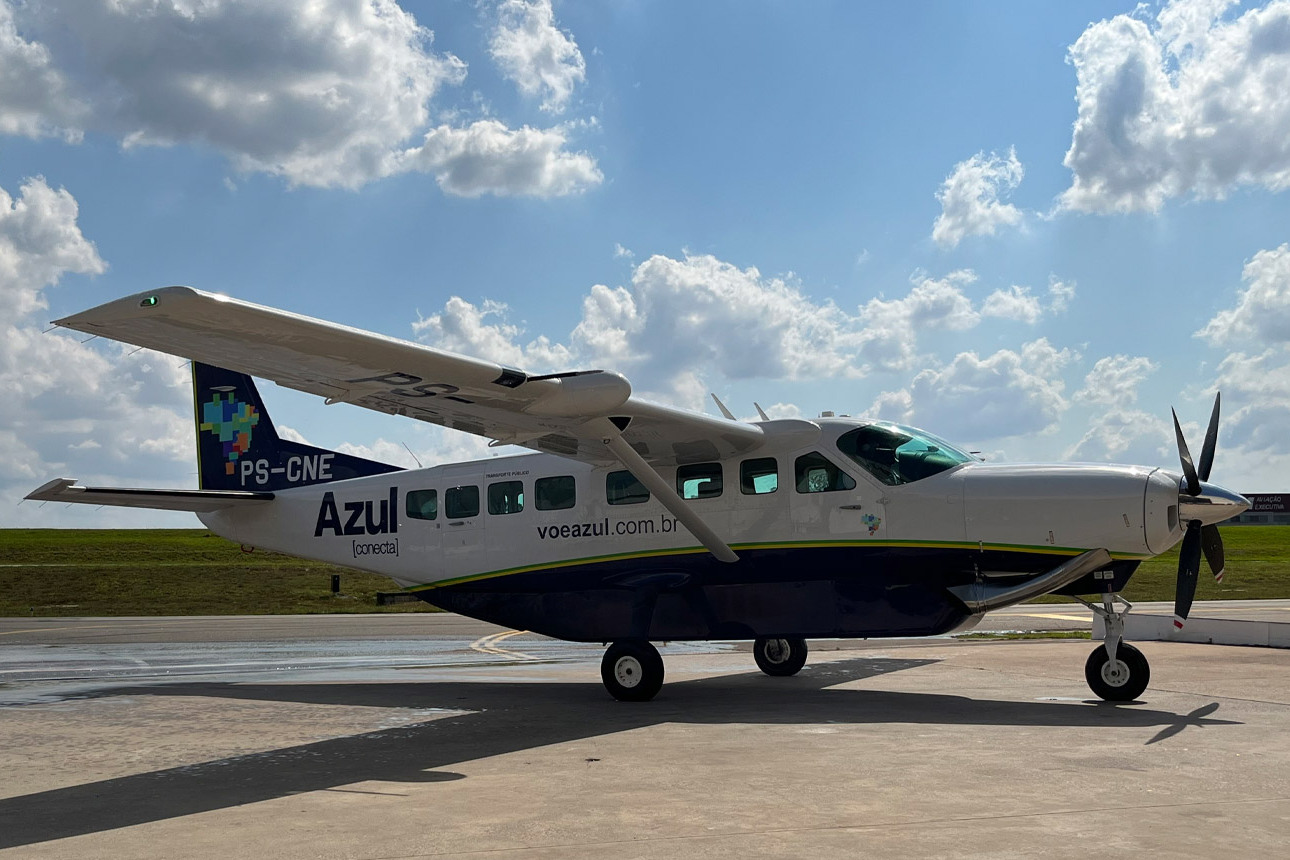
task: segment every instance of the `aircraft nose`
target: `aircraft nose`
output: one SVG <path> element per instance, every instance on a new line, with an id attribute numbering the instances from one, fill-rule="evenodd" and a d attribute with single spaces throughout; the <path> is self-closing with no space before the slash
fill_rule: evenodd
<path id="1" fill-rule="evenodd" d="M 1200 485 L 1200 493 L 1194 497 L 1185 493 L 1185 484 L 1180 485 L 1179 502 L 1179 517 L 1182 522 L 1199 521 L 1203 526 L 1223 522 L 1244 512 L 1251 506 L 1250 501 L 1239 494 L 1217 485 L 1202 481 Z"/>

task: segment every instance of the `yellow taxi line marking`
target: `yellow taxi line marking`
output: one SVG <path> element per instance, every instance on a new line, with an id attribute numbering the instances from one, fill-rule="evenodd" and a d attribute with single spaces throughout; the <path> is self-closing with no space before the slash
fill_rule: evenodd
<path id="1" fill-rule="evenodd" d="M 1006 615 L 1010 617 L 1036 618 L 1041 619 L 1057 620 L 1080 621 L 1089 621 L 1092 616 L 1080 616 L 1051 613 L 1023 613 L 1019 612 L 1011 613 L 1000 612 L 998 613 L 991 613 L 997 615 Z"/>

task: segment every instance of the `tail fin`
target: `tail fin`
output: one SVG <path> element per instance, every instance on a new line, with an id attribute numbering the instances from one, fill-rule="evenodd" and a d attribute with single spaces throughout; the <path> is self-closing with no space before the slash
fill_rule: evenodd
<path id="1" fill-rule="evenodd" d="M 282 439 L 278 435 L 252 379 L 241 373 L 193 362 L 194 399 L 199 468 L 199 486 L 206 490 L 238 490 L 271 491 L 397 471 L 398 467 Z"/>

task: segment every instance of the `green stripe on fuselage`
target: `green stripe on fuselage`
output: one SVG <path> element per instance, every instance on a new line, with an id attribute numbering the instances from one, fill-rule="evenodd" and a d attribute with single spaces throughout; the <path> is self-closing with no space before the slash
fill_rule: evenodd
<path id="1" fill-rule="evenodd" d="M 816 548 L 865 547 L 955 549 L 1069 556 L 1083 554 L 1088 548 L 1025 545 L 954 541 L 898 540 L 848 540 L 765 542 L 731 544 L 733 550 L 805 549 Z M 568 568 L 610 561 L 644 558 L 660 558 L 682 555 L 708 553 L 707 549 L 701 546 L 620 553 L 542 563 L 462 576 L 427 584 L 405 587 L 404 592 L 416 592 L 481 580 L 561 568 Z M 1112 560 L 1142 560 L 1154 557 L 1148 554 L 1112 552 Z"/>

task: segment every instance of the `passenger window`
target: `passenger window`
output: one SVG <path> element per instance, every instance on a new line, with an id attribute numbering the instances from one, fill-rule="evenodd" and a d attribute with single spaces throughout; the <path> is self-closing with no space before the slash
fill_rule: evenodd
<path id="1" fill-rule="evenodd" d="M 478 516 L 480 509 L 479 488 L 475 486 L 460 486 L 451 488 L 445 491 L 445 515 L 447 519 L 463 519 Z"/>
<path id="2" fill-rule="evenodd" d="M 493 515 L 500 515 L 517 513 L 523 511 L 524 503 L 523 481 L 506 481 L 490 484 L 488 488 L 488 514 Z"/>
<path id="3" fill-rule="evenodd" d="M 855 488 L 855 480 L 818 452 L 812 452 L 797 458 L 795 465 L 796 487 L 797 493 L 811 493 L 848 490 Z"/>
<path id="4" fill-rule="evenodd" d="M 777 462 L 775 458 L 759 458 L 742 461 L 740 465 L 740 485 L 741 493 L 749 495 L 774 493 L 777 489 L 778 481 Z"/>
<path id="5" fill-rule="evenodd" d="M 572 508 L 576 502 L 575 480 L 573 476 L 558 476 L 537 479 L 535 483 L 535 505 L 537 510 L 560 510 Z"/>
<path id="6" fill-rule="evenodd" d="M 437 516 L 437 490 L 414 490 L 407 493 L 405 504 L 407 517 L 426 520 L 435 520 Z"/>
<path id="7" fill-rule="evenodd" d="M 650 497 L 648 489 L 642 484 L 628 471 L 616 471 L 608 474 L 606 478 L 606 494 L 609 505 L 623 505 L 640 504 L 649 501 Z"/>
<path id="8" fill-rule="evenodd" d="M 678 492 L 685 500 L 714 498 L 722 495 L 723 485 L 723 476 L 721 463 L 701 463 L 677 467 L 676 484 Z"/>

